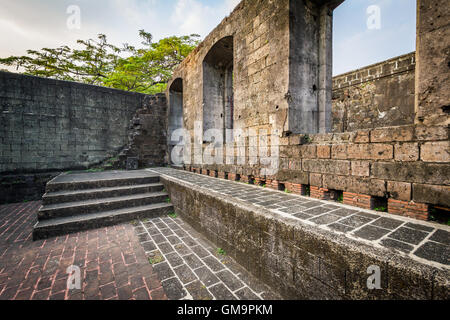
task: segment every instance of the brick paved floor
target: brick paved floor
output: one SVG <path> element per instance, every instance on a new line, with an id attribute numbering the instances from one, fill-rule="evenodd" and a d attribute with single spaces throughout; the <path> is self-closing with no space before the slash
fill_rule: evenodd
<path id="1" fill-rule="evenodd" d="M 206 300 L 214 299 L 221 300 L 236 300 L 281 299 L 270 288 L 263 284 L 223 252 L 217 248 L 203 236 L 179 218 L 170 216 L 160 218 L 143 220 L 136 224 L 135 230 L 154 268 L 162 282 L 163 287 L 169 299 L 183 299 Z"/>
<path id="2" fill-rule="evenodd" d="M 19 300 L 38 299 L 140 299 L 167 299 L 157 275 L 150 264 L 131 224 L 126 224 L 63 236 L 46 240 L 32 241 L 32 228 L 36 221 L 36 213 L 41 204 L 40 202 L 31 202 L 0 206 L 0 300 L 15 299 Z M 80 290 L 67 290 L 67 275 L 66 270 L 69 265 L 78 265 L 81 271 L 82 286 Z"/>
<path id="3" fill-rule="evenodd" d="M 214 246 L 179 218 L 164 217 L 140 221 L 52 238 L 46 240 L 32 241 L 32 228 L 36 221 L 36 214 L 42 202 L 30 202 L 0 206 L 0 300 L 14 299 L 19 300 L 52 300 L 73 299 L 77 300 L 116 299 L 124 300 L 133 299 L 139 300 L 156 299 L 192 299 L 196 300 L 211 299 L 280 299 L 270 289 L 252 276 L 230 258 L 219 254 Z M 67 290 L 67 268 L 72 265 L 80 266 L 82 285 L 80 290 Z"/>

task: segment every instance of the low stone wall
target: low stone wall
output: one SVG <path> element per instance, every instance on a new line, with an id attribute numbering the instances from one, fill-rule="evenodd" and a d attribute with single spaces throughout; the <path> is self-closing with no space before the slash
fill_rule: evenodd
<path id="1" fill-rule="evenodd" d="M 190 185 L 180 180 L 162 175 L 162 181 L 170 196 L 177 213 L 195 229 L 225 251 L 249 271 L 281 294 L 285 299 L 447 299 L 448 289 L 447 284 L 449 276 L 447 272 L 382 249 L 329 232 L 288 217 L 281 216 L 210 191 Z M 372 266 L 379 266 L 381 273 L 381 289 L 370 290 L 367 288 L 368 270 Z"/>
<path id="2" fill-rule="evenodd" d="M 61 173 L 62 172 L 51 172 L 47 173 L 2 175 L 0 177 L 0 204 L 11 203 L 17 203 L 27 201 L 34 201 L 41 200 L 42 196 L 45 192 L 45 187 L 48 181 L 49 181 Z"/>
<path id="3" fill-rule="evenodd" d="M 332 118 L 332 131 L 337 132 L 356 131 L 354 130 L 413 124 L 414 122 L 415 68 L 415 52 L 413 52 L 337 76 L 333 77 Z"/>

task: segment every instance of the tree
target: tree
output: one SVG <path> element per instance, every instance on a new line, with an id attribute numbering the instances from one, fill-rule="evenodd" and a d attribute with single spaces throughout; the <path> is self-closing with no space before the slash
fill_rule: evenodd
<path id="1" fill-rule="evenodd" d="M 164 91 L 168 82 L 172 76 L 173 69 L 199 44 L 199 35 L 194 34 L 187 36 L 174 36 L 165 38 L 155 43 L 151 34 L 140 29 L 139 34 L 142 39 L 143 48 L 138 48 L 125 44 L 121 48 L 108 43 L 106 35 L 100 33 L 96 40 L 91 39 L 76 41 L 82 49 L 75 49 L 65 46 L 53 49 L 49 48 L 44 48 L 39 51 L 29 49 L 26 56 L 12 56 L 0 60 L 0 64 L 8 66 L 14 66 L 19 70 L 23 70 L 24 74 L 105 86 L 123 90 L 152 94 Z"/>

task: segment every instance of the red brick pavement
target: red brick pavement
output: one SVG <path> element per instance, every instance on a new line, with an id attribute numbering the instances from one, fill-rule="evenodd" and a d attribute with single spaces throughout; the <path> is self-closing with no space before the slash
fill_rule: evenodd
<path id="1" fill-rule="evenodd" d="M 36 213 L 41 204 L 40 202 L 30 202 L 0 206 L 0 300 L 14 299 L 19 300 L 73 299 L 80 300 L 113 299 L 128 300 L 167 299 L 161 283 L 148 261 L 131 224 L 125 224 L 62 236 L 45 240 L 32 242 L 32 228 L 36 221 Z M 68 275 L 66 271 L 69 265 L 76 265 L 80 267 L 81 273 L 81 289 L 67 290 L 67 283 Z"/>

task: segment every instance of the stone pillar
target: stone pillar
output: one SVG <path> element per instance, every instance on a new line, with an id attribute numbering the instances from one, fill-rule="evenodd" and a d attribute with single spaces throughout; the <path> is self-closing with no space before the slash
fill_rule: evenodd
<path id="1" fill-rule="evenodd" d="M 416 114 L 415 123 L 430 126 L 442 125 L 445 126 L 450 124 L 450 119 L 449 115 L 450 109 L 450 42 L 447 40 L 450 39 L 450 13 L 448 0 L 417 0 L 416 70 L 415 85 L 415 108 Z"/>
<path id="2" fill-rule="evenodd" d="M 291 0 L 290 5 L 290 40 L 289 91 L 286 96 L 289 105 L 288 122 L 288 130 L 293 133 L 308 133 L 329 132 L 331 128 L 331 105 L 332 83 L 332 28 L 333 10 L 344 0 L 312 1 L 314 0 L 297 1 Z"/>

